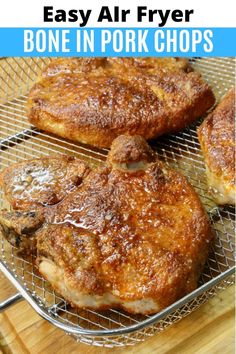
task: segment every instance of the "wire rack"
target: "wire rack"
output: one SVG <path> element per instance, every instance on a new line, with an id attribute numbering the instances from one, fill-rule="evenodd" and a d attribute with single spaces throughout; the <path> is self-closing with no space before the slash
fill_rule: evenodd
<path id="1" fill-rule="evenodd" d="M 43 279 L 32 265 L 32 259 L 22 259 L 10 245 L 0 235 L 0 268 L 11 281 L 22 295 L 40 315 L 58 327 L 63 329 L 77 340 L 88 344 L 109 347 L 131 345 L 144 340 L 179 320 L 193 311 L 215 294 L 233 283 L 234 265 L 234 251 L 235 211 L 233 207 L 227 206 L 220 208 L 215 205 L 208 193 L 205 176 L 205 169 L 196 133 L 196 127 L 201 123 L 200 119 L 197 124 L 191 126 L 178 134 L 163 137 L 152 143 L 162 159 L 168 164 L 182 171 L 196 189 L 209 215 L 216 236 L 216 240 L 199 282 L 199 287 L 194 291 L 166 309 L 157 314 L 152 316 L 130 315 L 122 311 L 114 310 L 100 312 L 79 310 L 72 309 L 65 300 L 58 295 L 47 282 Z M 103 163 L 107 154 L 107 149 L 97 149 L 86 145 L 73 143 L 42 132 L 31 126 L 27 119 L 25 109 L 28 91 L 40 72 L 49 62 L 50 58 L 1 58 L 0 63 L 0 170 L 11 164 L 24 160 L 54 153 L 70 154 L 87 161 L 92 167 Z M 217 101 L 221 98 L 234 83 L 235 77 L 235 58 L 192 58 L 191 62 L 194 68 L 201 73 L 213 88 Z M 8 207 L 0 193 L 0 208 Z"/>

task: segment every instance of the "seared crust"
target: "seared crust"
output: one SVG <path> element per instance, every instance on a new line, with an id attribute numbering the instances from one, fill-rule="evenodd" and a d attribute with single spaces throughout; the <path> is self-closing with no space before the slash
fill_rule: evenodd
<path id="1" fill-rule="evenodd" d="M 25 161 L 17 164 L 12 165 L 5 169 L 0 175 L 0 186 L 3 188 L 6 198 L 13 208 L 19 210 L 34 210 L 43 206 L 52 205 L 57 203 L 63 199 L 66 195 L 79 185 L 90 169 L 84 162 L 71 156 L 62 155 L 58 156 L 43 157 Z"/>
<path id="2" fill-rule="evenodd" d="M 208 115 L 198 130 L 198 135 L 204 157 L 206 162 L 208 182 L 212 190 L 215 200 L 220 204 L 235 204 L 235 191 L 236 193 L 235 184 L 235 90 L 233 87 L 219 104 L 213 112 Z"/>
<path id="3" fill-rule="evenodd" d="M 9 243 L 22 251 L 24 255 L 33 254 L 36 252 L 36 245 L 37 241 L 35 236 L 35 232 L 42 226 L 45 221 L 44 213 L 44 209 L 42 207 L 41 210 L 36 212 L 34 211 L 25 212 L 15 211 L 14 212 L 5 210 L 0 211 L 0 230 Z"/>
<path id="4" fill-rule="evenodd" d="M 191 72 L 186 60 L 171 58 L 158 59 L 154 58 L 95 58 L 87 59 L 77 58 L 61 59 L 53 60 L 43 73 L 39 80 L 30 91 L 28 102 L 28 113 L 30 122 L 39 128 L 69 139 L 102 147 L 109 147 L 114 139 L 121 134 L 140 135 L 147 139 L 151 139 L 163 134 L 178 131 L 194 121 L 208 110 L 214 102 L 214 96 L 209 86 L 204 82 L 199 74 Z"/>

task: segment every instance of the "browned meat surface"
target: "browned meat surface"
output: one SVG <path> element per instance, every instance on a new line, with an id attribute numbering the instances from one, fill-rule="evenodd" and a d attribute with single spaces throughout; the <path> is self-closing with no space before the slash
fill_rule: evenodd
<path id="1" fill-rule="evenodd" d="M 186 60 L 173 58 L 94 58 L 90 59 L 76 58 L 61 58 L 52 61 L 42 74 L 42 76 L 30 91 L 28 102 L 28 114 L 30 122 L 39 128 L 44 130 L 72 140 L 90 144 L 101 147 L 109 147 L 114 139 L 121 134 L 140 135 L 147 139 L 152 139 L 166 133 L 179 131 L 205 113 L 213 104 L 215 99 L 212 90 L 203 80 L 199 74 L 190 71 L 191 69 Z"/>
<path id="2" fill-rule="evenodd" d="M 55 156 L 38 158 L 22 162 L 11 166 L 5 169 L 0 175 L 0 185 L 4 190 L 6 198 L 14 209 L 23 210 L 34 210 L 39 207 L 47 205 L 52 205 L 57 203 L 65 197 L 66 195 L 80 184 L 83 178 L 89 171 L 89 167 L 83 162 L 73 157 L 62 155 L 60 156 Z"/>
<path id="3" fill-rule="evenodd" d="M 35 237 L 35 233 L 43 224 L 45 220 L 44 214 L 44 210 L 42 208 L 41 210 L 24 212 L 20 211 L 13 211 L 15 212 L 4 210 L 0 211 L 0 231 L 2 230 L 4 236 L 11 245 L 18 248 L 22 251 L 24 255 L 35 253 L 36 251 L 37 238 Z"/>
<path id="4" fill-rule="evenodd" d="M 235 204 L 236 187 L 235 184 L 235 90 L 233 87 L 219 104 L 213 112 L 208 115 L 198 130 L 198 135 L 204 157 L 206 164 L 206 170 L 208 182 L 213 196 L 218 204 Z"/>
<path id="5" fill-rule="evenodd" d="M 40 272 L 65 299 L 78 308 L 90 308 L 99 310 L 107 308 L 123 308 L 129 312 L 147 314 L 157 312 L 196 288 L 199 275 L 207 257 L 212 237 L 209 221 L 201 203 L 194 189 L 181 174 L 173 170 L 160 161 L 144 140 L 140 137 L 121 136 L 114 141 L 105 166 L 90 172 L 80 185 L 59 203 L 44 209 L 45 223 L 36 231 L 37 243 L 37 262 Z"/>

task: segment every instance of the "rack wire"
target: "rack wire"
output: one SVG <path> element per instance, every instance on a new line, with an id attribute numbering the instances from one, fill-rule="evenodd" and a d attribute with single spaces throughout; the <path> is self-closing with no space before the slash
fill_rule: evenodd
<path id="1" fill-rule="evenodd" d="M 196 309 L 219 291 L 225 288 L 233 283 L 234 257 L 235 208 L 229 206 L 219 207 L 215 204 L 208 193 L 205 175 L 205 168 L 196 133 L 196 128 L 201 122 L 201 118 L 196 124 L 189 127 L 177 134 L 163 137 L 152 143 L 161 158 L 168 164 L 184 173 L 198 192 L 209 215 L 216 238 L 206 265 L 199 282 L 199 287 L 194 291 L 166 309 L 153 316 L 131 315 L 125 312 L 117 310 L 111 310 L 100 312 L 89 310 L 76 310 L 71 308 L 68 303 L 53 290 L 49 283 L 44 280 L 33 266 L 33 259 L 22 259 L 0 234 L 0 268 L 35 310 L 46 319 L 72 336 L 77 340 L 89 344 L 108 347 L 131 345 L 142 341 L 176 322 Z M 0 60 L 0 147 L 1 151 L 0 164 L 0 170 L 13 163 L 28 159 L 57 153 L 74 155 L 88 162 L 92 167 L 100 165 L 104 162 L 107 154 L 107 149 L 98 149 L 82 144 L 73 143 L 38 130 L 29 124 L 26 114 L 26 107 L 27 93 L 40 72 L 49 62 L 50 58 L 5 58 Z M 234 83 L 235 77 L 235 58 L 192 58 L 191 62 L 193 67 L 202 74 L 205 79 L 211 85 L 218 101 Z M 0 191 L 0 209 L 7 206 Z"/>

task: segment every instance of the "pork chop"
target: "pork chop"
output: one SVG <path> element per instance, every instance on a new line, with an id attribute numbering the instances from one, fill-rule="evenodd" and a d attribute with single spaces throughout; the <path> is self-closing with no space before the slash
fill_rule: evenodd
<path id="1" fill-rule="evenodd" d="M 235 90 L 233 87 L 215 109 L 203 122 L 198 131 L 198 135 L 201 147 L 204 157 L 206 165 L 206 171 L 208 183 L 212 196 L 218 204 L 235 204 L 236 189 L 235 178 Z"/>
<path id="2" fill-rule="evenodd" d="M 210 244 L 213 238 L 208 218 L 198 196 L 185 177 L 164 164 L 141 137 L 120 136 L 114 141 L 105 166 L 89 173 L 78 187 L 57 204 L 45 207 L 45 220 L 35 233 L 37 240 L 37 265 L 42 276 L 50 282 L 55 290 L 65 298 L 74 307 L 101 310 L 109 308 L 121 308 L 131 313 L 151 314 L 164 308 L 196 288 L 200 273 L 208 255 Z M 9 216 L 7 225 L 0 219 L 5 229 L 9 227 Z"/>
<path id="3" fill-rule="evenodd" d="M 89 59 L 77 58 L 60 58 L 52 61 L 44 71 L 38 81 L 32 88 L 29 94 L 28 105 L 28 114 L 30 122 L 38 128 L 68 139 L 101 147 L 109 147 L 114 139 L 121 134 L 140 135 L 147 139 L 152 139 L 166 133 L 177 132 L 193 122 L 207 111 L 213 104 L 215 100 L 212 90 L 204 81 L 198 73 L 192 72 L 186 60 L 173 58 L 93 58 Z"/>

